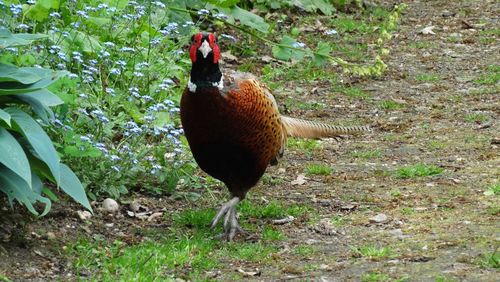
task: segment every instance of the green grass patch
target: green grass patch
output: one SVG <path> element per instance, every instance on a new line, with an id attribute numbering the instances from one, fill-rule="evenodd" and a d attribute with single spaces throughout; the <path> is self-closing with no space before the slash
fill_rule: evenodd
<path id="1" fill-rule="evenodd" d="M 481 75 L 476 79 L 474 81 L 475 84 L 482 85 L 494 85 L 500 82 L 500 65 L 489 65 L 487 68 L 485 73 Z"/>
<path id="2" fill-rule="evenodd" d="M 330 222 L 337 227 L 339 227 L 344 225 L 349 221 L 344 216 L 340 215 L 335 215 L 330 218 Z"/>
<path id="3" fill-rule="evenodd" d="M 224 249 L 219 252 L 219 257 L 222 259 L 233 258 L 241 261 L 248 262 L 255 262 L 259 263 L 268 262 L 271 260 L 271 254 L 277 252 L 277 248 L 273 246 L 265 244 L 261 242 L 255 243 L 238 243 L 234 242 L 228 244 Z"/>
<path id="4" fill-rule="evenodd" d="M 266 241 L 281 241 L 286 239 L 286 237 L 283 233 L 272 226 L 268 225 L 266 225 L 263 230 L 262 233 L 262 239 Z"/>
<path id="5" fill-rule="evenodd" d="M 317 252 L 317 248 L 313 246 L 309 245 L 302 244 L 297 246 L 293 249 L 293 252 L 294 254 L 299 256 L 306 257 L 313 255 Z"/>
<path id="6" fill-rule="evenodd" d="M 392 100 L 383 100 L 378 103 L 378 107 L 383 110 L 397 110 L 405 107 L 403 106 L 405 105 L 396 102 Z"/>
<path id="7" fill-rule="evenodd" d="M 500 267 L 500 254 L 497 249 L 495 251 L 491 253 L 487 253 L 482 256 L 479 262 L 479 263 L 482 267 L 499 269 Z"/>
<path id="8" fill-rule="evenodd" d="M 405 179 L 410 178 L 423 177 L 442 174 L 441 173 L 445 170 L 444 169 L 434 165 L 420 164 L 415 164 L 417 165 L 408 166 L 397 169 L 394 174 L 396 178 Z"/>
<path id="9" fill-rule="evenodd" d="M 489 196 L 495 195 L 500 196 L 500 184 L 496 183 L 498 184 L 494 184 L 489 187 L 488 188 L 484 193 L 484 195 Z"/>
<path id="10" fill-rule="evenodd" d="M 416 41 L 409 44 L 409 47 L 415 49 L 427 49 L 435 47 L 436 45 L 434 42 L 422 40 L 418 40 L 420 41 Z"/>
<path id="11" fill-rule="evenodd" d="M 389 281 L 390 279 L 390 278 L 387 274 L 378 272 L 370 272 L 362 275 L 361 280 L 363 282 L 376 282 Z"/>
<path id="12" fill-rule="evenodd" d="M 282 177 L 268 174 L 264 174 L 262 178 L 262 182 L 266 185 L 271 186 L 280 185 L 284 183 L 285 179 Z"/>
<path id="13" fill-rule="evenodd" d="M 288 148 L 293 148 L 297 149 L 302 150 L 307 153 L 311 153 L 321 148 L 321 144 L 316 140 L 312 139 L 304 139 L 292 138 L 288 138 L 287 143 Z"/>
<path id="14" fill-rule="evenodd" d="M 353 249 L 354 255 L 364 257 L 373 260 L 377 260 L 386 258 L 391 257 L 393 256 L 393 252 L 390 248 L 386 247 L 381 247 L 381 248 L 374 246 L 365 246 Z"/>
<path id="15" fill-rule="evenodd" d="M 381 154 L 380 150 L 376 149 L 374 150 L 360 151 L 356 150 L 352 151 L 351 154 L 353 157 L 363 159 L 372 159 L 377 158 L 381 156 Z"/>
<path id="16" fill-rule="evenodd" d="M 465 117 L 465 121 L 470 122 L 477 123 L 481 123 L 485 122 L 489 120 L 489 116 L 486 115 L 481 113 L 470 113 L 472 114 L 467 114 Z"/>
<path id="17" fill-rule="evenodd" d="M 356 99 L 361 99 L 366 100 L 364 99 L 369 99 L 372 97 L 368 93 L 364 91 L 360 88 L 356 87 L 348 87 L 346 88 L 342 88 L 341 87 L 340 92 L 351 98 Z"/>
<path id="18" fill-rule="evenodd" d="M 431 140 L 427 142 L 426 147 L 430 150 L 438 150 L 446 148 L 446 143 L 443 142 L 439 140 Z"/>
<path id="19" fill-rule="evenodd" d="M 179 213 L 172 215 L 172 218 L 175 226 L 182 226 L 190 228 L 203 229 L 207 229 L 209 226 L 211 221 L 214 217 L 216 215 L 216 211 L 212 208 L 206 208 L 204 209 L 197 209 L 199 210 L 191 209 L 187 209 Z"/>
<path id="20" fill-rule="evenodd" d="M 191 237 L 181 235 L 177 238 L 172 236 L 153 241 L 145 241 L 137 245 L 129 246 L 122 242 L 116 241 L 110 244 L 104 241 L 91 241 L 87 239 L 80 240 L 76 245 L 71 248 L 71 255 L 76 256 L 72 261 L 77 271 L 82 270 L 92 271 L 94 279 L 102 281 L 114 281 L 124 279 L 130 281 L 150 281 L 158 279 L 171 279 L 169 272 L 185 271 L 185 265 L 192 266 L 186 275 L 195 280 L 200 279 L 205 271 L 213 269 L 219 265 L 218 260 L 208 259 L 218 242 L 201 236 Z"/>
<path id="21" fill-rule="evenodd" d="M 435 278 L 435 282 L 456 282 L 457 280 L 441 275 L 440 275 L 436 277 Z"/>
<path id="22" fill-rule="evenodd" d="M 421 73 L 423 74 L 419 74 L 414 78 L 418 81 L 423 82 L 435 82 L 441 79 L 439 77 L 437 74 L 427 73 Z"/>
<path id="23" fill-rule="evenodd" d="M 306 166 L 306 173 L 310 175 L 329 175 L 333 172 L 333 168 L 328 165 L 322 164 L 309 164 L 307 165 Z"/>

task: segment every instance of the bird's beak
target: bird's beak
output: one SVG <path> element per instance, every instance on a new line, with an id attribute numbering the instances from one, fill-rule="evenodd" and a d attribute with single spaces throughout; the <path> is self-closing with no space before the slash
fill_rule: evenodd
<path id="1" fill-rule="evenodd" d="M 212 50 L 212 49 L 207 41 L 205 40 L 198 49 L 202 54 L 205 59 L 208 55 Z"/>

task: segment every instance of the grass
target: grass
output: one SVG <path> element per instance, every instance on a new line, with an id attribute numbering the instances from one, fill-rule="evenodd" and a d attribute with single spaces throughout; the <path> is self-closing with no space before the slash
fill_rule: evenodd
<path id="1" fill-rule="evenodd" d="M 349 220 L 340 215 L 335 215 L 330 218 L 330 222 L 334 225 L 338 227 L 345 225 L 348 221 Z"/>
<path id="2" fill-rule="evenodd" d="M 173 221 L 175 226 L 182 226 L 190 228 L 203 229 L 207 228 L 215 215 L 216 211 L 212 208 L 207 208 L 205 209 L 197 209 L 199 210 L 192 209 L 188 209 L 172 216 Z"/>
<path id="3" fill-rule="evenodd" d="M 371 159 L 378 158 L 382 155 L 381 154 L 380 150 L 376 149 L 373 150 L 361 151 L 354 150 L 351 154 L 353 157 L 361 159 Z"/>
<path id="4" fill-rule="evenodd" d="M 479 264 L 483 267 L 499 269 L 500 267 L 500 253 L 495 250 L 495 251 L 491 253 L 487 253 L 482 256 L 479 262 Z"/>
<path id="5" fill-rule="evenodd" d="M 364 282 L 374 282 L 385 281 L 389 281 L 390 279 L 390 278 L 387 274 L 378 272 L 368 272 L 370 273 L 366 273 L 361 277 L 361 281 Z"/>
<path id="6" fill-rule="evenodd" d="M 271 254 L 277 252 L 277 248 L 273 246 L 265 244 L 261 242 L 255 243 L 236 243 L 234 242 L 229 244 L 218 252 L 218 257 L 224 260 L 228 258 L 232 258 L 240 261 L 247 262 L 257 262 L 261 263 L 263 262 L 267 262 L 271 260 Z"/>
<path id="7" fill-rule="evenodd" d="M 465 117 L 465 121 L 470 122 L 477 123 L 481 123 L 485 122 L 489 120 L 489 116 L 486 115 L 481 113 L 470 113 L 472 114 L 467 114 Z"/>
<path id="8" fill-rule="evenodd" d="M 294 254 L 299 256 L 306 257 L 313 255 L 317 252 L 317 248 L 313 246 L 309 245 L 302 244 L 297 246 L 293 249 L 293 252 Z"/>
<path id="9" fill-rule="evenodd" d="M 404 105 L 391 100 L 383 100 L 378 103 L 378 107 L 383 110 L 397 110 L 405 107 L 404 106 Z"/>
<path id="10" fill-rule="evenodd" d="M 358 256 L 364 257 L 373 260 L 378 260 L 386 258 L 393 256 L 393 252 L 390 248 L 386 247 L 381 247 L 381 248 L 374 246 L 364 246 L 357 248 L 353 249 L 355 255 Z"/>
<path id="11" fill-rule="evenodd" d="M 443 142 L 439 140 L 431 140 L 427 142 L 426 147 L 430 150 L 438 150 L 446 148 L 446 143 Z"/>
<path id="12" fill-rule="evenodd" d="M 494 85 L 500 82 L 500 65 L 489 65 L 486 69 L 485 73 L 480 76 L 476 79 L 474 81 L 475 84 L 482 85 Z"/>
<path id="13" fill-rule="evenodd" d="M 414 78 L 418 81 L 423 82 L 435 82 L 440 80 L 439 76 L 437 74 L 429 73 L 421 73 L 423 74 L 419 74 Z"/>
<path id="14" fill-rule="evenodd" d="M 305 139 L 289 138 L 287 141 L 287 147 L 292 148 L 304 151 L 306 153 L 312 154 L 315 151 L 320 149 L 321 147 L 320 143 L 316 140 L 312 139 Z"/>
<path id="15" fill-rule="evenodd" d="M 441 174 L 444 170 L 444 169 L 434 165 L 420 164 L 415 164 L 417 165 L 408 166 L 397 169 L 394 174 L 396 178 L 404 179 L 420 177 L 424 177 L 428 176 L 437 175 Z"/>
<path id="16" fill-rule="evenodd" d="M 276 229 L 269 225 L 266 225 L 263 230 L 262 233 L 262 239 L 266 241 L 281 241 L 286 239 L 286 236 L 280 231 Z"/>
<path id="17" fill-rule="evenodd" d="M 349 97 L 349 98 L 366 100 L 371 98 L 371 96 L 360 88 L 358 87 L 348 87 L 346 88 L 341 88 L 340 91 L 342 93 Z"/>
<path id="18" fill-rule="evenodd" d="M 306 167 L 306 173 L 310 175 L 330 175 L 333 171 L 333 170 L 329 165 L 319 164 L 308 164 Z"/>
<path id="19" fill-rule="evenodd" d="M 266 185 L 270 186 L 274 186 L 283 184 L 285 180 L 283 177 L 268 174 L 264 174 L 262 178 L 262 182 Z"/>
<path id="20" fill-rule="evenodd" d="M 445 276 L 439 275 L 441 276 L 437 276 L 435 279 L 435 282 L 453 282 L 457 281 L 457 280 L 450 278 L 449 278 Z"/>
<path id="21" fill-rule="evenodd" d="M 500 184 L 496 183 L 498 184 L 494 184 L 489 187 L 488 188 L 484 193 L 484 195 L 488 196 L 495 195 L 500 196 Z"/>

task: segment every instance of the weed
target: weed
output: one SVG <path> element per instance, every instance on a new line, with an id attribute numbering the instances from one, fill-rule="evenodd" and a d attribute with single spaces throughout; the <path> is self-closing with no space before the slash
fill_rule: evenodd
<path id="1" fill-rule="evenodd" d="M 333 170 L 329 165 L 319 164 L 309 164 L 306 166 L 306 170 L 307 174 L 312 175 L 329 175 L 331 174 Z"/>
<path id="2" fill-rule="evenodd" d="M 441 79 L 439 77 L 437 74 L 427 73 L 421 73 L 423 74 L 419 74 L 414 78 L 418 81 L 423 82 L 435 82 Z"/>
<path id="3" fill-rule="evenodd" d="M 398 189 L 393 189 L 395 190 L 391 190 L 390 193 L 391 196 L 396 198 L 401 196 L 402 194 L 400 190 Z"/>
<path id="4" fill-rule="evenodd" d="M 439 275 L 441 276 L 437 276 L 435 279 L 435 282 L 454 282 L 457 280 L 450 278 L 449 278 L 445 276 Z"/>
<path id="5" fill-rule="evenodd" d="M 273 227 L 269 225 L 266 225 L 263 230 L 262 233 L 262 239 L 266 241 L 281 241 L 286 239 L 285 235 L 283 235 L 283 233 Z"/>
<path id="6" fill-rule="evenodd" d="M 410 178 L 423 177 L 442 174 L 441 173 L 445 170 L 444 169 L 434 165 L 420 164 L 415 164 L 417 165 L 403 167 L 398 169 L 395 173 L 395 177 L 403 179 Z"/>
<path id="7" fill-rule="evenodd" d="M 427 148 L 430 150 L 437 150 L 442 149 L 446 147 L 446 143 L 443 142 L 439 140 L 431 140 L 427 142 Z"/>
<path id="8" fill-rule="evenodd" d="M 360 88 L 356 87 L 347 87 L 349 88 L 344 88 L 340 89 L 341 92 L 347 96 L 351 98 L 364 99 L 362 100 L 370 99 L 371 97 L 368 93 L 364 91 Z"/>
<path id="9" fill-rule="evenodd" d="M 215 210 L 206 208 L 208 209 L 202 209 L 198 210 L 192 209 L 187 209 L 177 214 L 173 215 L 173 221 L 176 226 L 184 226 L 189 228 L 204 229 L 208 228 L 212 219 L 215 215 Z"/>
<path id="10" fill-rule="evenodd" d="M 266 185 L 273 186 L 279 185 L 284 183 L 284 178 L 279 176 L 276 176 L 268 174 L 264 174 L 262 178 L 262 182 Z"/>
<path id="11" fill-rule="evenodd" d="M 337 227 L 342 226 L 346 224 L 348 220 L 344 217 L 340 215 L 335 215 L 330 218 L 330 222 Z"/>
<path id="12" fill-rule="evenodd" d="M 404 108 L 404 105 L 396 102 L 392 100 L 383 100 L 378 103 L 378 107 L 383 110 L 395 110 L 399 109 Z"/>
<path id="13" fill-rule="evenodd" d="M 271 254 L 276 252 L 277 250 L 275 247 L 262 244 L 264 243 L 232 243 L 227 246 L 225 254 L 221 257 L 231 257 L 242 261 L 249 262 L 247 261 L 253 262 L 257 262 L 261 263 L 266 262 L 271 260 Z"/>
<path id="14" fill-rule="evenodd" d="M 305 257 L 311 256 L 317 252 L 317 248 L 313 246 L 309 245 L 298 245 L 293 249 L 293 253 L 300 256 Z"/>
<path id="15" fill-rule="evenodd" d="M 364 246 L 357 248 L 353 249 L 353 250 L 355 254 L 369 259 L 376 260 L 377 260 L 393 256 L 393 252 L 390 248 L 386 247 L 379 248 L 375 246 Z"/>
<path id="16" fill-rule="evenodd" d="M 484 267 L 496 268 L 496 269 L 500 268 L 500 253 L 495 250 L 495 251 L 491 253 L 487 253 L 482 256 L 479 262 L 480 265 Z"/>
<path id="17" fill-rule="evenodd" d="M 410 48 L 421 49 L 427 49 L 435 47 L 436 44 L 433 42 L 429 41 L 419 40 L 420 41 L 416 41 L 409 44 Z"/>
<path id="18" fill-rule="evenodd" d="M 494 85 L 499 83 L 500 79 L 500 65 L 491 65 L 487 67 L 486 72 L 476 79 L 475 78 L 474 83 L 481 85 Z"/>
<path id="19" fill-rule="evenodd" d="M 377 158 L 381 156 L 381 154 L 380 150 L 376 149 L 375 150 L 361 151 L 354 150 L 351 154 L 354 157 L 362 159 L 370 159 Z"/>
<path id="20" fill-rule="evenodd" d="M 415 213 L 415 209 L 410 207 L 402 207 L 401 210 L 401 214 L 406 215 L 411 215 Z"/>
<path id="21" fill-rule="evenodd" d="M 488 196 L 495 195 L 500 196 L 500 184 L 498 183 L 491 185 L 484 193 L 484 195 Z"/>
<path id="22" fill-rule="evenodd" d="M 361 277 L 361 281 L 364 282 L 372 282 L 389 281 L 390 279 L 390 278 L 387 274 L 378 272 L 370 272 L 365 274 Z"/>
<path id="23" fill-rule="evenodd" d="M 487 115 L 480 113 L 470 113 L 472 114 L 468 114 L 465 116 L 465 120 L 468 122 L 481 123 L 483 123 L 489 120 L 489 118 Z"/>
<path id="24" fill-rule="evenodd" d="M 315 151 L 321 148 L 321 144 L 316 140 L 312 139 L 305 139 L 289 138 L 287 141 L 287 146 L 290 148 L 295 148 L 305 152 L 311 154 Z"/>

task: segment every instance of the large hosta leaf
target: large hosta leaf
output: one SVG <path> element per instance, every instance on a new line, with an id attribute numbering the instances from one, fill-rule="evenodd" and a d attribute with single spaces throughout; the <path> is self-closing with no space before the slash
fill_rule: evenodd
<path id="1" fill-rule="evenodd" d="M 60 177 L 59 157 L 50 139 L 37 122 L 27 114 L 19 109 L 10 107 L 10 108 L 5 109 L 11 116 L 14 127 L 13 128 L 21 133 L 27 140 L 36 154 L 35 156 L 47 164 L 56 182 L 59 183 Z"/>
<path id="2" fill-rule="evenodd" d="M 41 180 L 33 172 L 32 177 L 31 186 L 36 187 L 33 189 L 21 178 L 15 173 L 6 167 L 0 165 L 0 191 L 4 192 L 7 196 L 10 203 L 12 205 L 14 199 L 25 205 L 28 210 L 34 214 L 39 215 L 39 214 L 33 206 L 33 205 L 37 200 L 45 204 L 45 208 L 41 215 L 47 214 L 51 207 L 51 201 L 47 198 L 43 197 L 37 192 L 42 190 L 41 188 L 42 184 Z"/>
<path id="3" fill-rule="evenodd" d="M 2 164 L 15 173 L 20 177 L 31 187 L 31 172 L 29 163 L 25 153 L 21 146 L 18 142 L 7 130 L 0 126 L 0 163 Z"/>
<path id="4" fill-rule="evenodd" d="M 47 37 L 47 35 L 41 34 L 32 34 L 24 33 L 12 34 L 8 29 L 4 27 L 0 27 L 0 49 L 15 46 L 27 45 L 31 43 L 32 41 L 42 39 Z"/>
<path id="5" fill-rule="evenodd" d="M 60 166 L 61 177 L 60 182 L 60 188 L 67 194 L 86 208 L 92 212 L 92 209 L 89 202 L 84 189 L 81 183 L 78 178 L 69 167 L 61 163 Z"/>
<path id="6" fill-rule="evenodd" d="M 20 68 L 13 66 L 5 64 L 0 64 L 0 82 L 7 82 L 5 81 L 18 82 L 24 84 L 31 84 L 36 82 L 43 78 L 36 73 L 30 70 L 33 68 Z"/>
<path id="7" fill-rule="evenodd" d="M 3 120 L 9 127 L 11 126 L 10 119 L 11 121 L 10 115 L 6 112 L 4 110 L 0 109 L 0 120 Z"/>

